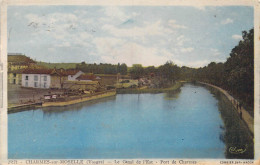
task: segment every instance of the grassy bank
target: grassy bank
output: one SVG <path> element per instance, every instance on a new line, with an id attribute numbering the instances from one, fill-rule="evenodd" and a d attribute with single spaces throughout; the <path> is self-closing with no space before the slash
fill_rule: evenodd
<path id="1" fill-rule="evenodd" d="M 45 67 L 53 69 L 56 67 L 57 68 L 71 69 L 75 69 L 77 64 L 79 63 L 53 63 L 41 62 L 37 62 L 37 64 L 42 66 Z"/>
<path id="2" fill-rule="evenodd" d="M 179 90 L 180 88 L 183 84 L 184 83 L 178 82 L 176 83 L 172 86 L 168 88 L 135 88 L 121 89 L 117 89 L 117 93 L 120 94 L 132 94 L 147 93 L 158 93 L 171 92 Z"/>
<path id="3" fill-rule="evenodd" d="M 216 89 L 210 88 L 211 92 L 219 99 L 218 105 L 221 116 L 225 126 L 225 128 L 223 128 L 223 133 L 221 137 L 220 135 L 220 139 L 224 141 L 226 145 L 226 150 L 225 152 L 226 158 L 235 159 L 253 159 L 254 157 L 254 145 L 253 138 L 248 128 L 244 122 L 244 121 L 240 119 L 239 115 L 232 104 L 226 97 L 226 96 Z"/>

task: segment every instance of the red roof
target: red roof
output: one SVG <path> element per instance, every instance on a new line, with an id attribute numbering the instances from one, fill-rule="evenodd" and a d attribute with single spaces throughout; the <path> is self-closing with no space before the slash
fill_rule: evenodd
<path id="1" fill-rule="evenodd" d="M 53 70 L 54 69 L 37 69 L 28 68 L 24 69 L 22 73 L 27 74 L 51 74 Z"/>
<path id="2" fill-rule="evenodd" d="M 75 70 L 69 69 L 70 70 L 58 69 L 48 69 L 40 68 L 42 69 L 36 68 L 26 68 L 28 69 L 24 69 L 23 73 L 28 74 L 51 74 L 49 75 L 58 74 L 59 76 L 63 76 L 74 75 L 79 72 L 79 70 Z"/>
<path id="3" fill-rule="evenodd" d="M 97 77 L 93 74 L 85 74 L 83 75 L 84 74 L 81 75 L 76 79 L 81 80 L 95 80 L 96 78 Z"/>
<path id="4" fill-rule="evenodd" d="M 65 74 L 68 75 L 74 75 L 80 71 L 81 70 L 69 69 L 65 71 Z"/>

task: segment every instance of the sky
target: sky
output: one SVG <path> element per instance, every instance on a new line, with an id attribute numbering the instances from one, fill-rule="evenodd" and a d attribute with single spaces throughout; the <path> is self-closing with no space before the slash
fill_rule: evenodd
<path id="1" fill-rule="evenodd" d="M 169 60 L 180 66 L 199 67 L 205 66 L 211 62 L 225 62 L 231 51 L 239 42 L 242 38 L 242 31 L 247 31 L 254 27 L 253 7 L 241 6 L 229 6 L 223 7 L 207 6 L 203 7 L 181 6 L 8 6 L 8 53 L 22 53 L 38 61 L 51 62 L 74 62 L 99 63 L 109 63 L 113 64 L 122 63 L 126 63 L 129 67 L 133 64 L 141 64 L 144 66 L 157 66 L 162 65 Z"/>

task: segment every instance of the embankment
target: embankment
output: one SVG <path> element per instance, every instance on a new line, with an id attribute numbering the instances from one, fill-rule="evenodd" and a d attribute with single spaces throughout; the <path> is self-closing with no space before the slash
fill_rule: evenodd
<path id="1" fill-rule="evenodd" d="M 166 88 L 135 88 L 121 89 L 117 89 L 117 93 L 120 94 L 133 94 L 150 93 L 159 93 L 170 92 L 174 92 L 179 90 L 183 84 L 182 82 L 179 82 L 175 83 L 172 87 Z"/>
<path id="2" fill-rule="evenodd" d="M 66 98 L 66 101 L 60 101 L 42 102 L 35 103 L 16 105 L 17 106 L 8 107 L 8 113 L 13 113 L 28 110 L 30 110 L 41 107 L 57 107 L 66 106 L 83 102 L 100 99 L 116 95 L 116 91 L 114 90 L 112 91 L 102 92 L 94 94 L 95 95 L 88 96 L 84 96 L 70 97 Z"/>
<path id="3" fill-rule="evenodd" d="M 212 93 L 217 97 L 219 101 L 218 104 L 219 110 L 225 126 L 225 128 L 223 128 L 223 133 L 220 137 L 220 139 L 224 141 L 226 145 L 226 150 L 225 152 L 226 158 L 239 159 L 253 159 L 254 157 L 254 128 L 252 124 L 254 123 L 253 118 L 250 116 L 251 117 L 245 116 L 250 114 L 244 112 L 245 110 L 243 107 L 242 111 L 242 120 L 239 113 L 240 109 L 238 111 L 236 104 L 237 104 L 236 100 L 225 91 L 222 89 L 213 85 L 205 83 L 199 82 L 199 84 L 209 88 Z"/>
<path id="4" fill-rule="evenodd" d="M 18 112 L 30 109 L 33 109 L 37 107 L 42 106 L 42 103 L 40 102 L 36 102 L 38 103 L 34 103 L 22 104 L 14 106 L 8 107 L 8 113 L 11 113 Z"/>
<path id="5" fill-rule="evenodd" d="M 239 114 L 240 110 L 242 111 L 242 116 L 241 116 L 243 121 L 245 122 L 247 126 L 250 131 L 251 134 L 254 135 L 254 120 L 252 116 L 247 112 L 249 111 L 246 111 L 244 107 L 241 107 L 241 110 L 240 108 L 236 108 L 239 103 L 236 99 L 235 99 L 229 94 L 228 93 L 228 92 L 223 89 L 211 84 L 200 82 L 198 83 L 205 85 L 206 85 L 210 87 L 214 88 L 218 90 L 225 95 L 230 102 L 231 102 L 235 109 Z"/>
<path id="6" fill-rule="evenodd" d="M 107 97 L 114 96 L 116 95 L 116 91 L 108 91 L 110 92 L 105 92 L 98 94 L 90 96 L 84 97 L 79 98 L 66 101 L 58 102 L 46 102 L 42 104 L 42 107 L 51 107 L 55 106 L 57 107 L 61 106 L 65 106 L 79 103 L 88 101 L 95 100 Z"/>

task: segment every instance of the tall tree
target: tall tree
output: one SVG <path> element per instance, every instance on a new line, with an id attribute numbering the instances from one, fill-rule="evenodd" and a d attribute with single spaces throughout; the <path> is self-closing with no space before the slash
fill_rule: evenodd
<path id="1" fill-rule="evenodd" d="M 142 77 L 144 74 L 144 69 L 141 64 L 133 64 L 131 68 L 130 67 L 130 72 L 131 76 L 135 79 Z"/>

